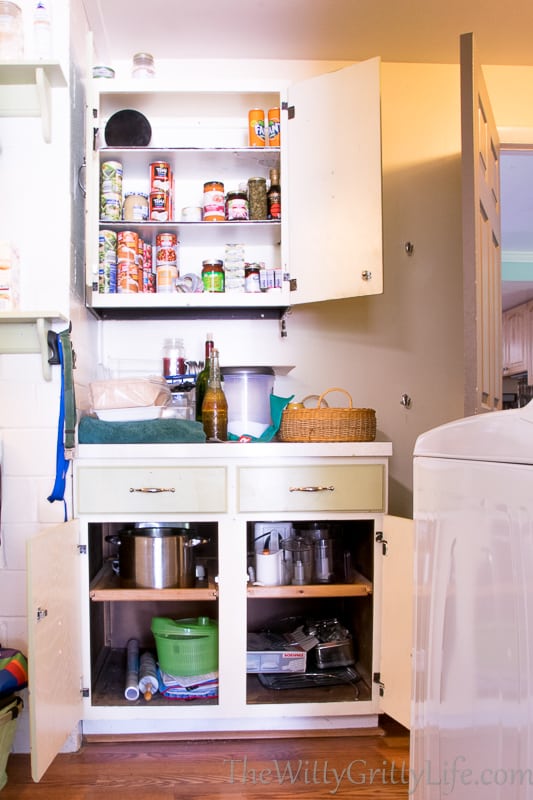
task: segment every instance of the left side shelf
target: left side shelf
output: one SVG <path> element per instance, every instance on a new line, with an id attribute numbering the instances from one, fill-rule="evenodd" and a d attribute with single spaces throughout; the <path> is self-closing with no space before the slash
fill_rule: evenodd
<path id="1" fill-rule="evenodd" d="M 41 353 L 43 376 L 45 380 L 51 380 L 51 369 L 48 360 L 49 356 L 47 338 L 47 334 L 54 322 L 67 322 L 67 318 L 58 312 L 36 312 L 0 311 L 0 354 L 16 354 Z"/>
<path id="2" fill-rule="evenodd" d="M 0 117 L 41 116 L 43 138 L 46 143 L 51 143 L 51 88 L 57 88 L 66 87 L 67 83 L 62 66 L 57 62 L 0 61 Z"/>

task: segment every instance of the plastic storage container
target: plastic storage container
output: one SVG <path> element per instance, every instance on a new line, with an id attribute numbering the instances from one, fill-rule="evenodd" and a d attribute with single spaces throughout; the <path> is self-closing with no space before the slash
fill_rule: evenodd
<path id="1" fill-rule="evenodd" d="M 151 625 L 151 629 L 154 634 L 160 670 L 172 676 L 187 676 L 202 675 L 217 670 L 218 666 L 218 627 L 216 621 L 203 617 L 174 620 L 164 617 L 153 617 Z"/>
<path id="2" fill-rule="evenodd" d="M 230 367 L 221 367 L 224 382 L 223 386 L 228 405 L 228 432 L 237 436 L 248 434 L 258 439 L 272 423 L 270 408 L 270 396 L 273 392 L 274 386 L 274 370 L 270 367 Z"/>

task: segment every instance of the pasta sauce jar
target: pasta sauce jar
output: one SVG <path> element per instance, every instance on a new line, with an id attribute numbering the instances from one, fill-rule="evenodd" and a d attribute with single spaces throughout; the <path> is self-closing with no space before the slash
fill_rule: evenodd
<path id="1" fill-rule="evenodd" d="M 222 260 L 204 260 L 202 263 L 202 282 L 204 287 L 204 291 L 209 292 L 224 292 L 225 288 L 225 278 Z"/>
<path id="2" fill-rule="evenodd" d="M 203 217 L 204 221 L 225 221 L 225 215 L 224 184 L 219 181 L 210 181 L 204 183 L 203 200 Z"/>

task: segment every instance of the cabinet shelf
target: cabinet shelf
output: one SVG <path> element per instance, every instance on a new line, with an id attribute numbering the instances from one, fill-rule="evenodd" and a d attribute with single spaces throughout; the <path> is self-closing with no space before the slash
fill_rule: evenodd
<path id="1" fill-rule="evenodd" d="M 351 584 L 316 584 L 269 586 L 250 586 L 247 590 L 248 598 L 253 599 L 278 598 L 319 598 L 365 596 L 372 594 L 372 583 L 359 573 Z"/>
<path id="2" fill-rule="evenodd" d="M 112 221 L 99 220 L 99 229 L 106 229 L 115 231 L 134 230 L 143 238 L 148 239 L 154 242 L 157 234 L 164 232 L 178 232 L 180 245 L 217 244 L 223 246 L 229 242 L 240 240 L 239 237 L 246 237 L 247 244 L 271 244 L 276 245 L 280 243 L 281 225 L 280 221 L 264 220 L 252 220 L 237 222 L 232 221 L 210 222 L 187 222 L 172 220 L 167 222 L 153 221 L 136 222 L 132 221 Z"/>
<path id="3" fill-rule="evenodd" d="M 114 601 L 136 601 L 140 602 L 157 601 L 189 601 L 204 600 L 215 601 L 219 595 L 215 582 L 208 581 L 207 585 L 202 587 L 158 589 L 142 588 L 121 588 L 119 576 L 114 574 L 110 565 L 106 563 L 92 581 L 89 592 L 90 599 L 95 602 Z"/>

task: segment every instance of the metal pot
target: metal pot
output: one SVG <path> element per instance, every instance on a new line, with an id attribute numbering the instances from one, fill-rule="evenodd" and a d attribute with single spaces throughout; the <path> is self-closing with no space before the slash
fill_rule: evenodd
<path id="1" fill-rule="evenodd" d="M 189 529 L 156 526 L 126 529 L 115 535 L 106 536 L 106 540 L 119 546 L 118 556 L 120 581 L 122 586 L 129 588 L 186 588 L 195 586 L 195 576 L 194 548 L 201 544 L 205 544 L 209 540 L 193 537 Z"/>

